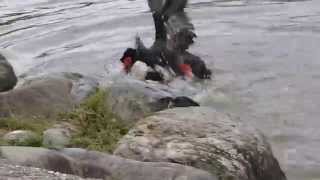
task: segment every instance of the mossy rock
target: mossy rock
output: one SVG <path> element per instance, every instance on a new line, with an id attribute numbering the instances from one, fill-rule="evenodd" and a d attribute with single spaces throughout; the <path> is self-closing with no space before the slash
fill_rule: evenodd
<path id="1" fill-rule="evenodd" d="M 41 136 L 31 131 L 25 130 L 18 130 L 7 133 L 3 138 L 3 143 L 6 144 L 16 146 L 28 146 L 37 147 L 41 146 L 42 139 Z"/>

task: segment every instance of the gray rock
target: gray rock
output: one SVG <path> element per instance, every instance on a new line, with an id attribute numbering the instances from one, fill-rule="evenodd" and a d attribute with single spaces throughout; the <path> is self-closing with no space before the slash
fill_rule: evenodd
<path id="1" fill-rule="evenodd" d="M 73 84 L 71 92 L 73 98 L 77 104 L 80 104 L 81 102 L 92 94 L 96 92 L 99 86 L 98 80 L 91 77 L 86 76 L 76 73 L 62 73 L 61 75 L 66 78 L 72 81 Z"/>
<path id="2" fill-rule="evenodd" d="M 3 140 L 8 143 L 12 145 L 24 146 L 28 146 L 37 145 L 39 146 L 40 138 L 38 135 L 31 131 L 25 130 L 17 130 L 8 133 L 4 135 Z"/>
<path id="3" fill-rule="evenodd" d="M 58 113 L 68 111 L 74 106 L 74 102 L 70 93 L 72 88 L 72 81 L 65 79 L 49 78 L 51 79 L 43 79 L 33 81 L 30 83 L 21 87 L 15 89 L 11 91 L 0 95 L 0 117 L 11 116 L 11 115 L 28 117 L 37 116 L 41 116 L 45 118 L 51 118 L 57 116 Z"/>
<path id="4" fill-rule="evenodd" d="M 8 91 L 9 90 L 13 89 L 17 82 L 17 78 L 12 67 L 8 62 L 4 56 L 0 54 L 0 92 Z"/>
<path id="5" fill-rule="evenodd" d="M 41 116 L 45 118 L 49 118 L 56 117 L 59 113 L 68 111 L 72 109 L 76 105 L 82 102 L 86 98 L 94 92 L 95 92 L 99 84 L 94 79 L 88 78 L 78 74 L 66 73 L 60 74 L 54 74 L 47 76 L 39 78 L 35 78 L 27 80 L 20 86 L 11 91 L 6 93 L 0 94 L 0 117 L 15 115 L 20 116 L 30 117 L 35 116 Z"/>
<path id="6" fill-rule="evenodd" d="M 43 132 L 43 140 L 42 145 L 45 147 L 52 149 L 61 149 L 69 145 L 70 145 L 71 137 L 71 133 L 69 129 L 65 128 L 51 128 L 53 129 L 49 129 Z"/>
<path id="7" fill-rule="evenodd" d="M 182 164 L 186 164 L 218 175 L 220 180 L 285 180 L 286 178 L 272 152 L 270 146 L 263 135 L 249 125 L 228 115 L 217 112 L 213 109 L 204 107 L 194 108 L 177 108 L 163 111 L 139 121 L 135 126 L 120 142 L 114 154 L 127 158 L 144 161 L 151 161 L 172 162 Z"/>
<path id="8" fill-rule="evenodd" d="M 39 77 L 33 77 L 24 79 L 24 81 L 23 85 L 27 85 L 31 84 L 36 81 L 40 81 L 40 80 L 44 81 L 53 79 L 68 80 L 72 83 L 72 85 L 70 93 L 72 97 L 73 100 L 78 104 L 80 103 L 89 96 L 94 93 L 95 93 L 99 86 L 97 79 L 79 74 L 80 73 L 70 73 L 64 72 L 66 73 L 55 73 Z"/>
<path id="9" fill-rule="evenodd" d="M 2 146 L 0 149 L 0 153 L 3 158 L 7 159 L 11 162 L 16 163 L 21 165 L 37 167 L 59 172 L 70 174 L 78 175 L 82 177 L 101 178 L 108 180 L 120 179 L 123 180 L 162 180 L 166 179 L 175 180 L 217 180 L 217 178 L 204 171 L 189 167 L 176 164 L 165 163 L 141 162 L 125 159 L 111 155 L 92 151 L 88 151 L 81 149 L 66 149 L 59 151 L 50 150 L 42 148 L 14 147 L 8 147 Z"/>

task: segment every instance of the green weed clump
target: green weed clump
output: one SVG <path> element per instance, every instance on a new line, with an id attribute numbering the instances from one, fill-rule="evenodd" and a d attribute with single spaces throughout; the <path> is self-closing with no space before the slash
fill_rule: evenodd
<path id="1" fill-rule="evenodd" d="M 7 118 L 0 118 L 0 129 L 8 131 L 21 130 L 28 130 L 32 131 L 36 133 L 41 133 L 53 124 L 45 120 L 38 118 L 31 118 L 9 117 Z"/>
<path id="2" fill-rule="evenodd" d="M 2 137 L 5 133 L 17 130 L 29 130 L 35 133 L 36 137 L 24 141 L 18 142 L 20 141 L 14 142 L 8 142 L 2 139 L 0 139 L 0 145 L 4 145 L 23 146 L 40 147 L 42 143 L 42 132 L 48 128 L 49 126 L 50 128 L 51 123 L 42 119 L 36 118 L 26 118 L 28 119 L 17 117 L 9 117 L 7 118 L 0 118 L 0 134 Z"/>
<path id="3" fill-rule="evenodd" d="M 73 147 L 79 147 L 94 150 L 106 152 L 112 152 L 114 149 L 119 139 L 128 132 L 128 127 L 117 118 L 111 111 L 107 105 L 105 100 L 107 96 L 107 92 L 102 90 L 98 90 L 98 91 L 86 100 L 86 101 L 73 111 L 69 113 L 63 115 L 65 120 L 69 121 L 69 122 L 77 127 L 78 131 L 73 137 L 71 143 Z"/>

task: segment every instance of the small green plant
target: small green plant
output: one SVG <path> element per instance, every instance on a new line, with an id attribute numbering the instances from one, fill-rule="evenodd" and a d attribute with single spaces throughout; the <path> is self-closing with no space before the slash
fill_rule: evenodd
<path id="1" fill-rule="evenodd" d="M 37 134 L 37 135 L 31 138 L 26 139 L 22 140 L 12 141 L 7 141 L 3 140 L 2 143 L 3 143 L 2 145 L 19 146 L 37 147 L 41 147 L 42 145 L 42 139 L 41 135 Z"/>
<path id="2" fill-rule="evenodd" d="M 97 92 L 91 96 L 83 103 L 78 107 L 76 107 L 73 111 L 61 114 L 59 118 L 70 123 L 77 127 L 77 132 L 73 136 L 71 142 L 71 146 L 106 152 L 112 152 L 114 149 L 119 139 L 128 132 L 128 125 L 126 125 L 115 116 L 106 104 L 107 92 L 102 90 L 97 90 Z M 0 145 L 41 146 L 42 140 L 42 133 L 58 121 L 47 120 L 38 118 L 27 118 L 27 119 L 15 117 L 11 117 L 9 118 L 0 118 L 0 134 L 1 136 L 8 132 L 16 130 L 29 130 L 35 132 L 38 137 L 22 143 L 16 142 L 6 142 L 0 138 Z"/>
<path id="3" fill-rule="evenodd" d="M 5 131 L 24 130 L 28 130 L 41 134 L 44 130 L 52 125 L 52 121 L 50 124 L 50 122 L 36 117 L 32 118 L 27 118 L 13 117 L 9 117 L 7 118 L 0 118 L 0 129 L 4 130 Z"/>
<path id="4" fill-rule="evenodd" d="M 37 147 L 41 146 L 42 142 L 42 136 L 41 138 L 42 133 L 46 128 L 50 127 L 51 122 L 50 124 L 48 121 L 44 121 L 43 119 L 35 118 L 28 118 L 28 119 L 16 117 L 10 117 L 6 118 L 1 118 L 0 121 L 0 125 L 1 135 L 3 135 L 8 132 L 16 130 L 29 130 L 35 133 L 36 135 L 35 137 L 21 141 L 9 141 L 9 142 L 2 139 L 0 141 L 0 145 L 4 145 L 23 146 L 28 146 Z"/>
<path id="5" fill-rule="evenodd" d="M 69 113 L 63 115 L 63 118 L 70 122 L 78 127 L 78 132 L 73 136 L 72 141 L 72 146 L 77 147 L 87 148 L 93 150 L 108 152 L 112 152 L 119 139 L 128 132 L 128 127 L 119 120 L 111 111 L 106 104 L 105 100 L 107 96 L 107 92 L 102 90 L 98 90 L 98 91 L 86 100 L 86 101 L 73 111 Z"/>

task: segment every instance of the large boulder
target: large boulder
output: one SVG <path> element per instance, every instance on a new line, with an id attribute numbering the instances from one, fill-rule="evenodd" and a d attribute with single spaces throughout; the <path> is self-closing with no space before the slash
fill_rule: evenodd
<path id="1" fill-rule="evenodd" d="M 0 54 L 0 92 L 8 91 L 9 90 L 13 89 L 17 82 L 17 78 L 12 67 L 8 62 L 4 56 Z"/>
<path id="2" fill-rule="evenodd" d="M 54 75 L 31 79 L 32 80 L 27 80 L 20 86 L 9 92 L 4 93 L 0 94 L 0 117 L 4 117 L 13 115 L 27 117 L 40 116 L 45 118 L 49 118 L 57 116 L 60 112 L 65 112 L 72 109 L 74 105 L 78 104 L 83 100 L 89 95 L 97 89 L 98 85 L 95 81 L 84 77 L 80 75 L 67 75 L 64 74 L 60 75 Z"/>
<path id="3" fill-rule="evenodd" d="M 166 163 L 162 163 L 142 162 L 120 158 L 115 156 L 97 152 L 80 149 L 64 149 L 60 151 L 49 150 L 42 148 L 14 147 L 8 147 L 2 146 L 0 149 L 0 153 L 3 158 L 7 159 L 11 162 L 21 165 L 37 167 L 64 173 L 77 175 L 82 177 L 101 178 L 108 180 L 120 179 L 123 180 L 162 180 L 166 179 L 175 180 L 217 180 L 217 178 L 204 171 L 189 167 L 176 164 Z"/>
<path id="4" fill-rule="evenodd" d="M 120 142 L 114 154 L 127 158 L 143 161 L 162 162 L 171 162 L 188 165 L 216 174 L 220 180 L 285 180 L 286 178 L 272 152 L 270 146 L 263 135 L 249 125 L 237 119 L 225 114 L 218 112 L 210 108 L 200 107 L 190 108 L 177 108 L 163 111 L 139 121 Z"/>

